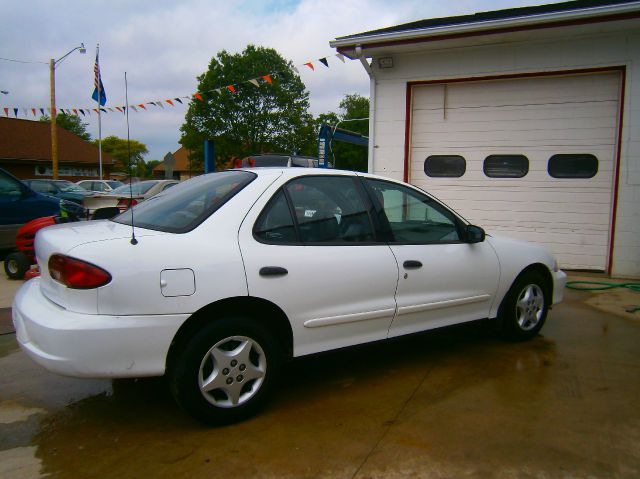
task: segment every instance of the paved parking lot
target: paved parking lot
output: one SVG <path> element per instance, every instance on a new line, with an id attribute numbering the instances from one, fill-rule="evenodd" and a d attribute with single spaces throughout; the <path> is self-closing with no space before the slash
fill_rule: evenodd
<path id="1" fill-rule="evenodd" d="M 279 391 L 263 414 L 241 424 L 222 428 L 205 428 L 194 422 L 175 406 L 162 379 L 130 380 L 84 380 L 54 376 L 31 362 L 17 347 L 13 333 L 0 336 L 0 477 L 108 478 L 175 477 L 393 478 L 398 477 L 461 478 L 640 477 L 640 313 L 624 314 L 624 306 L 639 300 L 640 295 L 616 292 L 602 295 L 567 290 L 567 301 L 553 310 L 542 335 L 530 342 L 514 344 L 496 340 L 483 325 L 475 324 L 293 361 L 287 368 Z M 3 277 L 0 290 L 8 289 Z"/>

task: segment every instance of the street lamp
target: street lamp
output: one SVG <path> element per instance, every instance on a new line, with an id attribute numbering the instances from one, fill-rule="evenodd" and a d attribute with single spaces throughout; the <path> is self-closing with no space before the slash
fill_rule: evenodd
<path id="1" fill-rule="evenodd" d="M 51 138 L 52 173 L 53 179 L 58 179 L 58 152 L 56 120 L 55 83 L 55 68 L 68 56 L 78 49 L 81 54 L 87 53 L 83 43 L 79 44 L 81 45 L 74 48 L 57 60 L 53 59 L 50 59 L 50 84 L 51 106 Z"/>

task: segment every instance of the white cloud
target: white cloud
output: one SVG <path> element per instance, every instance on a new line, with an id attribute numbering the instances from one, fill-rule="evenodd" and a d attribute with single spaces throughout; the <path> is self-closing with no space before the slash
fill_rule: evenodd
<path id="1" fill-rule="evenodd" d="M 124 72 L 128 75 L 130 103 L 164 100 L 193 93 L 197 85 L 196 77 L 205 71 L 211 58 L 221 49 L 237 53 L 251 43 L 274 48 L 283 56 L 298 65 L 311 60 L 316 66 L 315 72 L 301 67 L 301 76 L 311 94 L 312 113 L 337 111 L 339 101 L 348 93 L 368 94 L 370 81 L 358 61 L 341 64 L 328 42 L 337 37 L 421 19 L 491 10 L 544 2 L 533 0 L 508 0 L 443 2 L 436 0 L 397 0 L 393 2 L 381 0 L 287 0 L 223 2 L 201 0 L 77 1 L 24 0 L 20 2 L 5 2 L 2 9 L 3 27 L 0 31 L 0 57 L 46 62 L 52 57 L 58 58 L 83 41 L 88 55 L 71 54 L 56 70 L 56 94 L 58 107 L 65 108 L 94 106 L 90 98 L 93 88 L 93 65 L 96 44 L 100 42 L 100 63 L 109 106 L 125 105 Z M 130 113 L 131 137 L 146 144 L 151 152 L 146 159 L 160 159 L 168 152 L 177 149 L 186 106 L 167 106 L 163 109 L 149 105 L 148 112 Z M 49 107 L 49 73 L 47 64 L 24 64 L 0 61 L 0 89 L 10 91 L 10 95 L 0 95 L 0 107 Z M 103 114 L 103 137 L 110 135 L 126 137 L 126 125 L 122 113 Z M 89 120 L 91 136 L 97 137 L 97 119 L 93 114 Z M 316 59 L 327 56 L 331 68 L 322 66 Z"/>

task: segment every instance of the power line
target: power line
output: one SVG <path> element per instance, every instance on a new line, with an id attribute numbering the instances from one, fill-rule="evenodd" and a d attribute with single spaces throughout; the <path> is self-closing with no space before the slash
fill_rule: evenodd
<path id="1" fill-rule="evenodd" d="M 48 63 L 49 62 L 35 61 L 28 61 L 15 59 L 7 58 L 0 57 L 0 61 L 1 60 L 12 62 L 27 64 L 43 64 L 47 65 Z"/>

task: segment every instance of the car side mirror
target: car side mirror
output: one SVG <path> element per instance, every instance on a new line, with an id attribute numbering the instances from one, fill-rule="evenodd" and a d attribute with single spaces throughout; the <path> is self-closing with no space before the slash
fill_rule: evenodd
<path id="1" fill-rule="evenodd" d="M 480 227 L 473 225 L 467 225 L 465 229 L 465 241 L 468 243 L 479 243 L 485 241 L 485 231 Z"/>

